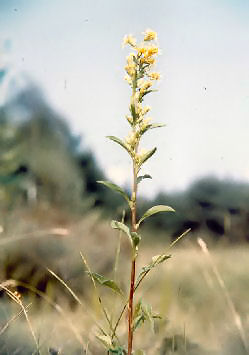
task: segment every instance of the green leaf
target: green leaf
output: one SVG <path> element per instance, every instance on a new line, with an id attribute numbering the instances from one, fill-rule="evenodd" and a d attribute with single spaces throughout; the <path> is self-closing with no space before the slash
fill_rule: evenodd
<path id="1" fill-rule="evenodd" d="M 108 136 L 106 137 L 115 142 L 124 148 L 129 154 L 131 153 L 129 148 L 127 144 L 123 141 L 117 137 L 113 136 Z"/>
<path id="2" fill-rule="evenodd" d="M 139 166 L 140 168 L 142 164 L 143 164 L 156 152 L 157 148 L 156 147 L 154 148 L 143 155 L 143 156 L 139 164 Z"/>
<path id="3" fill-rule="evenodd" d="M 119 346 L 119 347 L 112 348 L 108 349 L 111 355 L 112 354 L 119 355 L 123 355 L 127 354 L 125 350 L 123 349 L 125 348 L 123 348 Z"/>
<path id="4" fill-rule="evenodd" d="M 172 207 L 163 205 L 157 205 L 147 210 L 138 222 L 137 227 L 139 226 L 142 221 L 148 217 L 149 217 L 154 214 L 161 212 L 175 212 L 175 211 Z"/>
<path id="5" fill-rule="evenodd" d="M 155 330 L 155 327 L 154 320 L 152 312 L 152 309 L 150 305 L 143 305 L 143 312 L 147 321 L 149 321 L 151 328 L 151 329 L 154 334 Z"/>
<path id="6" fill-rule="evenodd" d="M 128 237 L 130 241 L 132 246 L 136 249 L 141 239 L 141 236 L 136 232 L 130 232 L 130 231 L 129 227 L 124 224 L 124 223 L 114 220 L 111 221 L 111 226 L 113 229 L 117 229 L 120 230 L 125 233 Z"/>
<path id="7" fill-rule="evenodd" d="M 142 128 L 140 132 L 141 136 L 147 132 L 148 130 L 156 128 L 164 127 L 166 125 L 164 124 L 158 124 L 154 123 L 156 124 L 149 124 L 146 126 Z"/>
<path id="8" fill-rule="evenodd" d="M 164 124 L 158 124 L 154 123 L 156 124 L 151 124 L 150 127 L 150 129 L 159 128 L 167 126 Z"/>
<path id="9" fill-rule="evenodd" d="M 113 229 L 117 229 L 122 231 L 123 232 L 128 236 L 131 243 L 133 246 L 133 239 L 131 234 L 130 231 L 129 227 L 124 224 L 124 223 L 114 220 L 111 221 L 111 226 Z"/>
<path id="10" fill-rule="evenodd" d="M 138 276 L 136 281 L 136 285 L 135 287 L 139 286 L 138 285 L 141 281 L 152 269 L 158 265 L 171 257 L 171 255 L 161 254 L 162 255 L 157 255 L 153 257 L 152 258 L 152 262 L 142 268 Z"/>
<path id="11" fill-rule="evenodd" d="M 161 254 L 162 255 L 157 255 L 152 257 L 153 268 L 154 267 L 158 265 L 171 257 L 171 255 Z"/>
<path id="12" fill-rule="evenodd" d="M 140 313 L 142 305 L 142 301 L 140 298 L 136 305 L 134 311 L 133 318 L 135 319 Z"/>
<path id="13" fill-rule="evenodd" d="M 144 322 L 147 321 L 149 322 L 152 330 L 154 333 L 154 319 L 159 317 L 157 315 L 153 315 L 151 306 L 147 304 L 142 304 L 141 299 L 136 306 L 134 311 L 133 324 L 133 331 L 134 331 L 142 325 L 143 325 Z"/>
<path id="14" fill-rule="evenodd" d="M 143 179 L 152 179 L 152 177 L 148 174 L 146 174 L 142 176 L 138 176 L 137 181 L 138 185 Z"/>
<path id="15" fill-rule="evenodd" d="M 102 285 L 112 289 L 114 291 L 121 295 L 123 295 L 123 293 L 119 286 L 112 280 L 110 279 L 108 279 L 101 275 L 97 273 L 93 273 L 87 272 L 95 281 Z"/>
<path id="16" fill-rule="evenodd" d="M 130 202 L 131 202 L 128 195 L 126 194 L 122 188 L 115 184 L 108 181 L 98 181 L 96 182 L 102 184 L 106 186 L 112 190 L 121 194 L 123 197 L 129 204 L 130 206 Z"/>

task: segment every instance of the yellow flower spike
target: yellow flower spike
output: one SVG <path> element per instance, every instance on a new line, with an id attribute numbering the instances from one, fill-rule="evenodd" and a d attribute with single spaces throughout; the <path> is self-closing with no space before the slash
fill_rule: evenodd
<path id="1" fill-rule="evenodd" d="M 159 80 L 161 77 L 160 73 L 156 72 L 152 72 L 148 74 L 148 77 L 152 80 Z"/>
<path id="2" fill-rule="evenodd" d="M 144 35 L 144 41 L 158 40 L 157 39 L 157 33 L 154 31 L 150 29 L 148 29 L 143 33 Z"/>
<path id="3" fill-rule="evenodd" d="M 122 45 L 123 47 L 127 44 L 132 45 L 130 46 L 135 47 L 136 45 L 136 38 L 130 34 L 129 35 L 125 35 L 123 41 Z"/>

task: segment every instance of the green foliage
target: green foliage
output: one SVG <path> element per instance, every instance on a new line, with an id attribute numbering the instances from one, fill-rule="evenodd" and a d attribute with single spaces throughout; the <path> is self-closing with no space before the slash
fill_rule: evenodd
<path id="1" fill-rule="evenodd" d="M 130 154 L 131 154 L 131 152 L 128 145 L 120 139 L 114 136 L 108 136 L 106 137 L 113 141 L 117 143 L 121 146 Z"/>
<path id="2" fill-rule="evenodd" d="M 156 147 L 154 148 L 143 155 L 138 165 L 139 168 L 150 158 L 153 156 L 157 149 Z"/>
<path id="3" fill-rule="evenodd" d="M 112 190 L 119 193 L 119 194 L 128 202 L 129 206 L 131 201 L 130 201 L 129 197 L 123 189 L 117 185 L 108 181 L 99 181 L 97 182 L 106 186 Z"/>
<path id="4" fill-rule="evenodd" d="M 137 288 L 146 275 L 155 267 L 162 263 L 168 259 L 171 258 L 171 255 L 161 254 L 162 255 L 157 255 L 153 257 L 151 263 L 143 267 L 138 275 L 136 282 L 136 288 Z"/>
<path id="5" fill-rule="evenodd" d="M 123 223 L 118 221 L 112 220 L 111 222 L 111 226 L 113 229 L 117 229 L 125 233 L 128 237 L 131 244 L 132 246 L 133 244 L 133 240 L 129 227 L 127 226 Z"/>
<path id="6" fill-rule="evenodd" d="M 101 275 L 97 273 L 87 272 L 94 280 L 95 281 L 101 285 L 105 286 L 111 289 L 117 293 L 121 295 L 123 295 L 123 293 L 119 286 L 116 283 L 116 282 L 110 279 L 108 279 L 102 275 Z"/>
<path id="7" fill-rule="evenodd" d="M 138 185 L 143 179 L 152 179 L 152 177 L 148 174 L 144 174 L 146 175 L 138 176 L 137 181 Z"/>
<path id="8" fill-rule="evenodd" d="M 144 214 L 140 219 L 137 224 L 138 227 L 141 223 L 143 221 L 147 218 L 157 213 L 162 212 L 175 212 L 175 211 L 172 207 L 163 205 L 156 205 L 158 206 L 154 206 L 147 210 Z"/>

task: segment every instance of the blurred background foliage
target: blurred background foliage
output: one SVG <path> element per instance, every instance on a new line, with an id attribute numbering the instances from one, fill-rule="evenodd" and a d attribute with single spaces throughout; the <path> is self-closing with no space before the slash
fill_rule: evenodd
<path id="1" fill-rule="evenodd" d="M 19 208 L 37 208 L 42 205 L 57 207 L 61 210 L 68 210 L 78 216 L 91 210 L 98 209 L 102 215 L 116 217 L 125 208 L 122 198 L 96 182 L 105 179 L 105 172 L 100 169 L 92 152 L 84 147 L 80 137 L 74 135 L 63 117 L 51 108 L 38 86 L 29 81 L 27 85 L 8 100 L 2 106 L 0 110 L 0 207 L 3 212 Z M 147 227 L 175 237 L 186 229 L 191 228 L 193 232 L 204 232 L 216 240 L 224 236 L 228 242 L 241 242 L 249 240 L 249 184 L 235 181 L 223 180 L 210 176 L 195 181 L 184 191 L 167 193 L 163 191 L 152 200 L 140 199 L 140 212 L 154 204 L 164 204 L 173 206 L 177 213 L 168 215 L 159 214 L 148 220 Z M 127 210 L 127 219 L 129 214 Z"/>

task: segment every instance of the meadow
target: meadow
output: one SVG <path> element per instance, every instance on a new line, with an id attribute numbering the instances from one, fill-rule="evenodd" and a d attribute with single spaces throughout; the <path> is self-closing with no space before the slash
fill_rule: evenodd
<path id="1" fill-rule="evenodd" d="M 91 213 L 83 218 L 77 220 L 55 210 L 40 209 L 32 212 L 24 210 L 9 214 L 7 222 L 1 236 L 1 280 L 11 292 L 19 291 L 21 302 L 27 313 L 28 321 L 20 304 L 3 290 L 0 302 L 0 354 L 38 354 L 35 338 L 41 354 L 106 354 L 96 336 L 99 326 L 108 329 L 98 299 L 99 295 L 114 325 L 119 313 L 119 309 L 124 303 L 124 298 L 107 288 L 98 285 L 98 296 L 88 275 L 80 254 L 84 255 L 92 272 L 97 272 L 111 279 L 117 279 L 127 295 L 129 259 L 129 245 L 125 236 L 121 236 L 120 252 L 118 260 L 116 252 L 119 242 L 119 233 L 110 229 L 110 221 L 100 219 L 99 213 Z M 247 245 L 237 245 L 232 247 L 221 241 L 217 244 L 211 243 L 207 235 L 200 235 L 189 232 L 171 251 L 172 257 L 150 273 L 135 296 L 135 303 L 143 296 L 143 302 L 148 305 L 153 305 L 153 311 L 161 317 L 156 319 L 154 325 L 147 323 L 137 329 L 134 346 L 137 349 L 143 349 L 146 354 L 212 354 L 217 355 L 248 354 L 248 350 L 249 308 L 248 298 L 249 290 L 249 249 Z M 141 245 L 141 255 L 138 259 L 138 270 L 149 263 L 151 258 L 169 247 L 170 240 L 167 235 L 154 236 L 145 229 L 145 237 Z M 126 343 L 126 311 L 118 328 L 118 334 L 121 342 Z M 208 255 L 197 242 L 197 238 L 204 238 L 210 246 Z M 65 281 L 66 286 L 49 272 L 48 268 Z"/>

